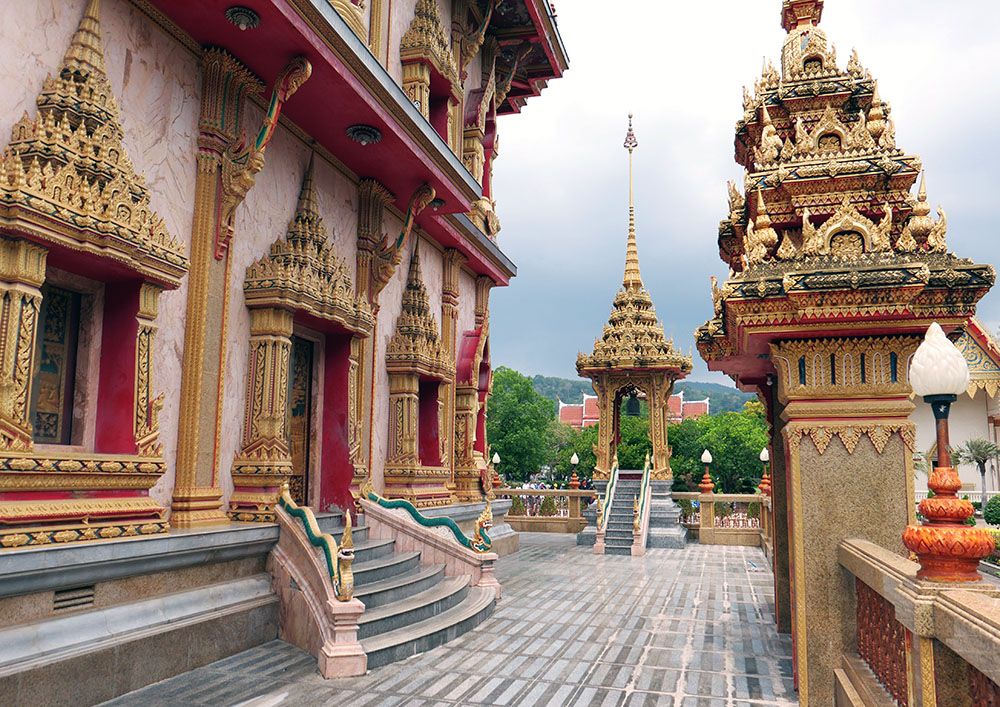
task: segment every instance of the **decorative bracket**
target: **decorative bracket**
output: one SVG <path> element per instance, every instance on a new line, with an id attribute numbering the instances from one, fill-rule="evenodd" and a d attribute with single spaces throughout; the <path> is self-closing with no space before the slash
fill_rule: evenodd
<path id="1" fill-rule="evenodd" d="M 235 209 L 245 200 L 247 194 L 254 184 L 256 176 L 264 166 L 264 152 L 275 131 L 283 105 L 305 82 L 310 76 L 312 71 L 311 63 L 302 55 L 294 58 L 285 66 L 276 79 L 269 104 L 260 129 L 252 145 L 247 145 L 245 133 L 239 142 L 227 148 L 222 157 L 222 165 L 217 203 L 215 254 L 216 259 L 222 259 L 230 244 L 234 230 Z"/>

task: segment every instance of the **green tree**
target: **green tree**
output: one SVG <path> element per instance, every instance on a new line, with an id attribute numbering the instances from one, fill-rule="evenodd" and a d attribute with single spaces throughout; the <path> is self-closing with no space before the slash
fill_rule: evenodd
<path id="1" fill-rule="evenodd" d="M 699 459 L 703 451 L 708 448 L 714 458 L 710 470 L 718 493 L 752 493 L 759 482 L 762 471 L 759 455 L 761 450 L 768 442 L 767 428 L 762 408 L 748 404 L 741 413 L 732 412 L 685 421 L 668 429 L 668 436 L 672 449 L 671 466 L 674 471 L 674 489 L 695 491 L 705 469 Z"/>
<path id="2" fill-rule="evenodd" d="M 986 463 L 1000 455 L 1000 447 L 988 440 L 979 438 L 967 441 L 953 451 L 958 463 L 976 465 L 981 475 L 981 483 L 980 492 L 986 492 Z"/>
<path id="3" fill-rule="evenodd" d="M 487 421 L 487 434 L 493 451 L 499 453 L 501 459 L 500 472 L 509 480 L 524 482 L 550 459 L 552 447 L 552 430 L 551 423 L 555 415 L 555 407 L 553 403 L 536 392 L 530 379 L 514 370 L 500 366 L 494 371 L 492 394 L 489 401 Z"/>

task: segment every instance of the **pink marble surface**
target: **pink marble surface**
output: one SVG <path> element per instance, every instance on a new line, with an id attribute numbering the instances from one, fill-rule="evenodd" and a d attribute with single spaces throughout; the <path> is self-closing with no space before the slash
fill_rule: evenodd
<path id="1" fill-rule="evenodd" d="M 108 75 L 122 113 L 124 145 L 138 173 L 145 177 L 153 207 L 164 219 L 170 233 L 186 245 L 190 240 L 195 173 L 195 147 L 200 89 L 196 57 L 154 25 L 131 4 L 122 0 L 103 0 L 100 12 Z M 0 95 L 4 96 L 5 108 L 0 114 L 0 141 L 6 145 L 12 124 L 26 112 L 35 115 L 35 100 L 45 77 L 56 69 L 83 14 L 85 0 L 22 0 L 0 3 L 0 26 L 18 29 L 7 33 L 0 47 Z M 178 290 L 164 293 L 160 303 L 154 377 L 155 391 L 172 392 L 179 386 L 187 282 Z M 167 395 L 160 417 L 162 438 L 167 459 L 167 471 L 150 493 L 162 503 L 168 503 L 173 483 L 178 411 L 177 395 Z"/>

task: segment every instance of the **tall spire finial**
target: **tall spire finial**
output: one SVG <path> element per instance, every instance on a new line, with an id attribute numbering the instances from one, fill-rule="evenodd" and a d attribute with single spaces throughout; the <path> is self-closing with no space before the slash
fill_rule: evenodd
<path id="1" fill-rule="evenodd" d="M 623 283 L 626 288 L 642 288 L 636 239 L 633 179 L 633 151 L 638 145 L 632 123 L 633 114 L 629 113 L 629 120 L 628 129 L 624 145 L 629 154 L 629 221 L 625 273 Z"/>
<path id="2" fill-rule="evenodd" d="M 95 72 L 106 74 L 104 63 L 99 16 L 99 0 L 89 0 L 83 16 L 73 37 L 64 58 L 63 67 L 73 70 L 78 70 L 85 74 Z"/>

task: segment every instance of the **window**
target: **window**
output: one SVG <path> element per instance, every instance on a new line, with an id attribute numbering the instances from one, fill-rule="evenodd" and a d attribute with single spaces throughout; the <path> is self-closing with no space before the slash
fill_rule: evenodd
<path id="1" fill-rule="evenodd" d="M 73 408 L 77 371 L 77 351 L 80 334 L 81 293 L 46 284 L 41 287 L 42 300 L 35 344 L 35 367 L 30 415 L 34 442 L 67 445 L 73 442 Z"/>

